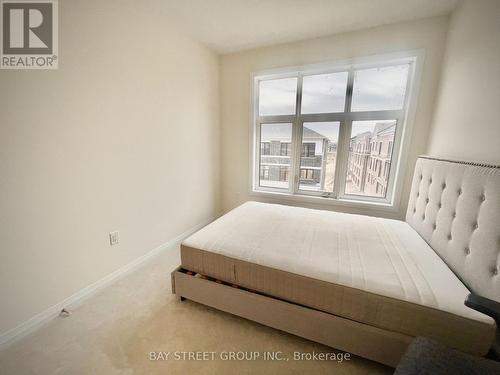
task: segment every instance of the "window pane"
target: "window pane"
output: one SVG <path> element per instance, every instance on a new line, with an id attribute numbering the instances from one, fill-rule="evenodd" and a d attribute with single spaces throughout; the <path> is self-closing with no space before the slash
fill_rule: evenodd
<path id="1" fill-rule="evenodd" d="M 302 145 L 301 149 L 299 189 L 304 190 L 313 191 L 332 192 L 333 190 L 338 139 L 340 122 L 308 122 L 303 124 Z"/>
<path id="2" fill-rule="evenodd" d="M 278 124 L 261 124 L 260 131 L 260 152 L 259 175 L 259 186 L 288 189 L 289 185 L 291 154 L 292 128 L 292 123 L 280 123 Z"/>
<path id="3" fill-rule="evenodd" d="M 349 150 L 348 164 L 345 189 L 345 193 L 349 194 L 379 197 L 386 197 L 388 179 L 391 166 L 394 140 L 396 128 L 396 120 L 389 121 L 353 121 Z"/>
<path id="4" fill-rule="evenodd" d="M 263 116 L 266 115 L 286 115 L 295 114 L 296 100 L 297 78 L 286 78 L 284 79 L 280 79 L 260 81 L 259 86 L 259 115 Z"/>
<path id="5" fill-rule="evenodd" d="M 344 110 L 348 72 L 334 73 L 317 75 L 303 76 L 303 83 L 301 113 L 305 114 L 318 113 L 326 113 L 343 112 Z"/>
<path id="6" fill-rule="evenodd" d="M 361 70 L 355 71 L 351 111 L 397 110 L 403 107 L 407 83 L 409 64 L 403 65 Z"/>

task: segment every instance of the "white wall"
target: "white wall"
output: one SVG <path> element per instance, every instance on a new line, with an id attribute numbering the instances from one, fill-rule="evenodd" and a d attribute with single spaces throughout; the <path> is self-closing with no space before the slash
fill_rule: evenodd
<path id="1" fill-rule="evenodd" d="M 448 24 L 448 17 L 438 17 L 424 20 L 389 25 L 316 39 L 251 50 L 222 56 L 221 61 L 221 109 L 222 131 L 221 135 L 222 159 L 222 207 L 226 211 L 250 199 L 284 203 L 284 200 L 255 198 L 249 194 L 249 153 L 250 79 L 251 73 L 274 68 L 301 65 L 356 57 L 418 49 L 425 49 L 426 53 L 422 82 L 410 149 L 407 172 L 403 177 L 404 183 L 402 198 L 403 203 L 398 212 L 391 214 L 380 212 L 341 208 L 345 211 L 374 214 L 398 218 L 404 217 L 414 163 L 418 154 L 425 153 L 441 65 Z M 326 209 L 332 206 L 315 206 Z"/>
<path id="2" fill-rule="evenodd" d="M 464 2 L 460 8 L 455 11 L 451 18 L 444 65 L 442 75 L 439 95 L 431 134 L 429 138 L 429 155 L 475 161 L 482 161 L 500 164 L 500 43 L 500 0 L 469 0 Z"/>
<path id="3" fill-rule="evenodd" d="M 0 71 L 0 334 L 42 311 L 217 213 L 219 186 L 218 75 L 218 58 L 204 47 L 176 32 L 156 13 L 163 1 L 107 0 L 59 0 L 60 24 L 60 69 L 55 71 Z M 108 231 L 120 230 L 121 244 L 109 247 Z"/>

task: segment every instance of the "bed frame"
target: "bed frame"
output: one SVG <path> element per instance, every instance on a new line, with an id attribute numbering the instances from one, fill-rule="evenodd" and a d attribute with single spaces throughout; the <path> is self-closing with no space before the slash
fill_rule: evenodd
<path id="1" fill-rule="evenodd" d="M 172 272 L 172 293 L 176 294 L 180 299 L 188 299 L 262 324 L 283 331 L 344 351 L 382 363 L 392 367 L 396 366 L 413 337 L 402 334 L 381 329 L 303 306 L 288 302 L 207 278 L 203 278 L 179 267 Z"/>
<path id="2" fill-rule="evenodd" d="M 500 299 L 500 278 L 498 272 L 500 253 L 498 226 L 500 220 L 500 166 L 452 161 L 422 156 L 417 160 L 407 212 L 406 220 L 434 250 L 469 289 L 485 297 L 498 308 Z M 179 267 L 172 272 L 172 292 L 181 299 L 188 299 L 265 325 L 283 331 L 390 366 L 395 367 L 414 337 L 382 329 L 265 295 L 190 272 Z M 450 243 L 451 236 L 458 232 L 458 239 Z M 479 226 L 482 231 L 481 236 L 474 234 Z"/>

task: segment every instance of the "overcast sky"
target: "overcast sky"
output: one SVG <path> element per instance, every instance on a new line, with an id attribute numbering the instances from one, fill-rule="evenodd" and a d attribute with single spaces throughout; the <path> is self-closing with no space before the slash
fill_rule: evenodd
<path id="1" fill-rule="evenodd" d="M 382 110 L 401 109 L 404 103 L 409 64 L 396 66 L 359 70 L 355 72 L 352 106 L 352 111 Z M 302 113 L 319 113 L 342 112 L 344 108 L 347 82 L 347 72 L 305 76 L 303 80 Z M 264 115 L 272 115 L 295 114 L 297 78 L 286 78 L 282 79 L 260 81 L 259 106 L 259 114 Z"/>

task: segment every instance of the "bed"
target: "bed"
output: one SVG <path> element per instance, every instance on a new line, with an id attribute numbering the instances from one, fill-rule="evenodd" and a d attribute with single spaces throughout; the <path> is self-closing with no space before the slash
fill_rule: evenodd
<path id="1" fill-rule="evenodd" d="M 246 202 L 189 237 L 181 244 L 181 267 L 172 273 L 173 291 L 180 296 L 343 350 L 395 367 L 411 340 L 418 335 L 428 337 L 465 352 L 478 355 L 486 354 L 495 338 L 496 324 L 492 318 L 463 305 L 472 287 L 487 297 L 499 300 L 499 281 L 497 275 L 499 245 L 500 171 L 497 167 L 420 157 L 417 162 L 405 221 L 255 202 Z"/>

